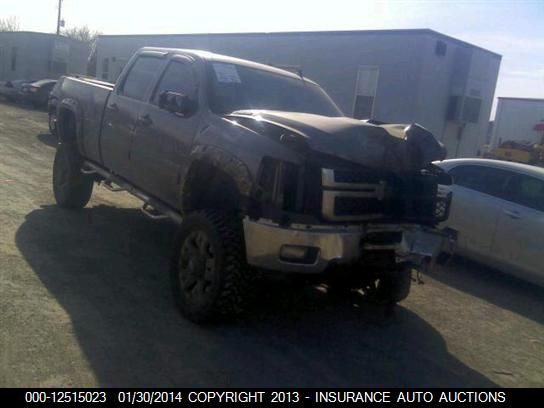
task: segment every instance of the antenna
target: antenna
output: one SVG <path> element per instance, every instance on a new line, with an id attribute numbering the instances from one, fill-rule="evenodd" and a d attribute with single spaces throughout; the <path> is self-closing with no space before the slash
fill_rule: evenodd
<path id="1" fill-rule="evenodd" d="M 298 66 L 292 65 L 285 65 L 275 64 L 269 63 L 268 65 L 281 69 L 292 71 L 294 71 L 300 78 L 304 83 L 304 79 L 301 67 L 297 65 Z"/>

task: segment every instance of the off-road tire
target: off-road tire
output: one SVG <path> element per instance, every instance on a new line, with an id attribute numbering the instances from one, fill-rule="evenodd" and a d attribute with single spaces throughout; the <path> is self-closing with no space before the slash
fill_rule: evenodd
<path id="1" fill-rule="evenodd" d="M 92 192 L 94 180 L 91 176 L 83 174 L 81 171 L 83 160 L 75 145 L 71 143 L 59 143 L 57 148 L 53 166 L 53 189 L 54 195 L 57 205 L 64 208 L 75 209 L 83 208 L 87 204 L 90 199 Z"/>
<path id="2" fill-rule="evenodd" d="M 183 221 L 176 239 L 170 267 L 171 284 L 175 301 L 182 315 L 196 323 L 204 323 L 218 320 L 222 318 L 230 318 L 243 312 L 250 294 L 254 276 L 253 272 L 246 263 L 242 224 L 241 219 L 237 215 L 208 210 L 191 213 Z M 203 274 L 209 274 L 208 278 L 204 277 L 190 288 L 192 281 L 198 273 L 194 273 L 195 265 L 203 266 L 202 262 L 206 265 Z M 206 238 L 209 246 L 204 245 L 206 254 L 202 253 L 196 237 L 203 233 Z M 208 272 L 208 262 L 214 267 L 212 272 Z M 190 256 L 184 248 L 191 246 Z M 210 261 L 210 253 L 214 253 Z M 194 295 L 194 291 L 201 292 Z M 199 249 L 198 253 L 194 248 Z M 202 261 L 203 257 L 207 260 Z"/>

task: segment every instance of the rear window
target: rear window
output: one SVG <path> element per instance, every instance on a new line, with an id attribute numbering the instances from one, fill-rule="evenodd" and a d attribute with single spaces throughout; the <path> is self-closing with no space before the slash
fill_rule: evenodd
<path id="1" fill-rule="evenodd" d="M 143 57 L 139 57 L 135 63 L 132 66 L 124 82 L 120 93 L 125 96 L 133 99 L 142 100 L 144 99 L 147 91 L 160 67 L 162 60 L 158 58 L 145 56 Z"/>

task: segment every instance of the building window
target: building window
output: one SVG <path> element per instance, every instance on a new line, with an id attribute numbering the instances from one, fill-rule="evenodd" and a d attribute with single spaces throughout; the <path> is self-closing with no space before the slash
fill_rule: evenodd
<path id="1" fill-rule="evenodd" d="M 18 51 L 17 47 L 12 47 L 11 50 L 11 70 L 14 71 L 16 70 L 17 58 L 17 51 Z"/>
<path id="2" fill-rule="evenodd" d="M 379 68 L 375 66 L 361 66 L 358 70 L 353 112 L 353 117 L 359 119 L 369 119 L 374 117 L 374 104 L 377 88 L 379 73 Z"/>
<path id="3" fill-rule="evenodd" d="M 102 79 L 107 80 L 108 80 L 109 76 L 109 58 L 104 58 L 102 64 Z"/>
<path id="4" fill-rule="evenodd" d="M 482 100 L 479 98 L 469 97 L 465 97 L 463 108 L 463 115 L 462 117 L 464 122 L 471 123 L 478 123 Z"/>
<path id="5" fill-rule="evenodd" d="M 354 110 L 354 118 L 361 119 L 368 119 L 372 118 L 373 107 L 374 101 L 374 97 L 372 96 L 357 95 L 356 98 Z"/>
<path id="6" fill-rule="evenodd" d="M 436 41 L 435 48 L 435 54 L 438 56 L 445 56 L 447 51 L 447 45 L 445 42 L 438 40 L 440 41 Z"/>
<path id="7" fill-rule="evenodd" d="M 449 98 L 448 103 L 446 115 L 446 119 L 451 121 L 456 120 L 458 119 L 458 115 L 459 105 L 461 98 L 460 96 L 451 95 Z"/>

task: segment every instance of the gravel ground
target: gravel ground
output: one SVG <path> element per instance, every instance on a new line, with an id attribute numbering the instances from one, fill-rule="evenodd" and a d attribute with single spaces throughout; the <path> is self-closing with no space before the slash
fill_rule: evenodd
<path id="1" fill-rule="evenodd" d="M 410 297 L 399 305 L 393 316 L 385 316 L 383 309 L 356 298 L 336 300 L 315 286 L 297 290 L 276 279 L 263 283 L 258 303 L 246 319 L 236 324 L 198 327 L 182 319 L 174 308 L 168 284 L 167 264 L 174 228 L 166 222 L 152 222 L 138 210 L 138 201 L 123 193 L 112 193 L 98 186 L 86 210 L 71 212 L 55 207 L 50 184 L 55 139 L 47 133 L 47 114 L 0 102 L 0 386 L 335 386 L 517 386 L 544 387 L 544 290 L 460 259 L 424 278 L 424 284 L 414 286 Z"/>

